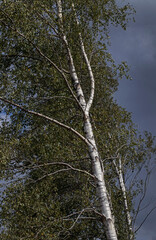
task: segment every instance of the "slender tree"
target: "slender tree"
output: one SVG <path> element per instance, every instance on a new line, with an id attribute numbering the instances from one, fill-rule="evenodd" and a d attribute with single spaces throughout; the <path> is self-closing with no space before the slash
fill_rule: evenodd
<path id="1" fill-rule="evenodd" d="M 79 1 L 45 1 L 0 1 L 0 5 L 1 59 L 1 110 L 11 118 L 3 125 L 2 134 L 10 147 L 4 152 L 9 152 L 9 157 L 2 162 L 3 176 L 12 177 L 19 180 L 18 188 L 8 187 L 3 208 L 3 237 L 15 239 L 22 238 L 30 239 L 46 237 L 46 239 L 59 239 L 63 238 L 74 239 L 78 231 L 82 231 L 80 240 L 86 230 L 84 225 L 79 229 L 74 227 L 84 219 L 88 220 L 90 228 L 95 226 L 94 235 L 86 231 L 85 239 L 92 239 L 96 238 L 112 240 L 124 238 L 119 235 L 121 222 L 118 222 L 115 196 L 119 190 L 114 181 L 113 163 L 118 177 L 122 193 L 128 226 L 128 234 L 125 239 L 132 235 L 130 211 L 125 188 L 120 157 L 118 166 L 115 160 L 107 162 L 103 161 L 113 150 L 113 154 L 122 146 L 118 137 L 114 137 L 115 142 L 110 144 L 110 137 L 112 129 L 123 128 L 131 123 L 130 115 L 114 102 L 111 95 L 117 88 L 118 83 L 117 78 L 127 74 L 125 62 L 116 67 L 107 49 L 106 42 L 109 41 L 109 23 L 126 28 L 126 24 L 133 11 L 129 4 L 118 6 L 114 0 L 106 1 L 102 0 L 89 2 Z M 23 216 L 27 217 L 24 225 L 18 220 Z M 68 195 L 64 190 L 68 185 Z M 112 177 L 113 185 L 108 183 Z M 84 189 L 81 195 L 80 185 Z M 13 199 L 9 206 L 7 201 Z M 15 219 L 15 224 L 10 219 Z M 125 144 L 129 144 L 127 138 Z M 112 193 L 108 190 L 112 187 Z M 77 191 L 74 191 L 74 185 Z"/>

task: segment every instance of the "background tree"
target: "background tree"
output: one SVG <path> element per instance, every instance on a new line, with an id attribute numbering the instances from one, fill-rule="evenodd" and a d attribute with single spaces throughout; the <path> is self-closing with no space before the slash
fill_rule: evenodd
<path id="1" fill-rule="evenodd" d="M 8 147 L 2 151 L 2 178 L 6 178 L 9 184 L 4 194 L 2 208 L 2 227 L 1 238 L 6 239 L 120 239 L 128 239 L 133 236 L 131 222 L 129 223 L 126 217 L 133 209 L 133 199 L 136 188 L 125 188 L 126 194 L 123 195 L 122 186 L 116 182 L 120 175 L 117 170 L 122 167 L 122 175 L 126 175 L 126 170 L 134 171 L 141 166 L 154 150 L 152 137 L 150 147 L 146 147 L 143 140 L 137 136 L 137 132 L 131 120 L 130 114 L 115 103 L 111 95 L 117 90 L 118 83 L 117 79 L 127 74 L 126 63 L 116 66 L 107 50 L 106 44 L 109 39 L 109 24 L 120 25 L 124 28 L 133 11 L 130 5 L 119 5 L 114 1 L 94 1 L 84 2 L 80 0 L 73 5 L 73 1 L 44 1 L 12 1 L 0 2 L 1 54 L 1 109 L 9 116 L 10 120 L 5 122 L 1 128 L 2 146 L 6 142 Z M 123 203 L 127 202 L 127 208 Z"/>

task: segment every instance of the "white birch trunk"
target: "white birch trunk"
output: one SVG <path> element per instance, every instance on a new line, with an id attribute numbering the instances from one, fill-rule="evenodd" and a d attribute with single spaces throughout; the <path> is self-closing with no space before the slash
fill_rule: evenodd
<path id="1" fill-rule="evenodd" d="M 77 98 L 83 110 L 84 118 L 84 131 L 86 138 L 88 141 L 88 149 L 91 160 L 93 173 L 95 177 L 97 192 L 101 209 L 102 221 L 104 225 L 104 229 L 106 233 L 107 239 L 108 240 L 117 240 L 117 236 L 114 223 L 108 198 L 106 186 L 104 178 L 104 169 L 100 160 L 99 153 L 96 144 L 89 116 L 89 110 L 92 104 L 94 96 L 95 84 L 95 82 L 93 74 L 90 63 L 87 56 L 81 35 L 79 33 L 81 49 L 88 69 L 89 75 L 91 82 L 91 90 L 90 97 L 88 102 L 87 104 L 76 72 L 76 70 L 74 64 L 74 62 L 66 36 L 63 31 L 62 5 L 62 1 L 61 0 L 57 0 L 58 11 L 58 15 L 61 27 L 61 32 L 63 40 L 67 49 L 69 61 L 71 63 L 69 64 L 71 76 L 74 83 L 74 87 L 77 95 Z"/>
<path id="2" fill-rule="evenodd" d="M 130 238 L 130 240 L 134 239 L 133 238 L 132 227 L 132 222 L 131 217 L 128 206 L 126 191 L 126 189 L 123 176 L 122 169 L 122 165 L 120 157 L 119 160 L 119 166 L 118 168 L 116 164 L 114 160 L 114 164 L 116 169 L 116 172 L 118 176 L 120 187 L 123 195 L 124 203 L 124 207 L 125 209 L 127 222 L 129 230 Z"/>
<path id="3" fill-rule="evenodd" d="M 117 240 L 117 236 L 115 228 L 113 216 L 112 215 L 110 206 L 107 194 L 107 191 L 104 178 L 104 171 L 99 155 L 95 141 L 92 128 L 89 117 L 87 115 L 84 121 L 84 130 L 86 137 L 90 142 L 91 143 L 89 146 L 89 152 L 92 163 L 92 168 L 96 183 L 97 191 L 98 196 L 101 210 L 103 225 L 104 223 L 104 228 L 106 232 L 107 240 Z"/>

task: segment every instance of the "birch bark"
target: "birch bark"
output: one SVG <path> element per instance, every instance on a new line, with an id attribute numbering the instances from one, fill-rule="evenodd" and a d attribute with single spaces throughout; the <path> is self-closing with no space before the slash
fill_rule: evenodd
<path id="1" fill-rule="evenodd" d="M 116 172 L 118 176 L 120 186 L 123 196 L 124 202 L 124 206 L 126 214 L 127 224 L 128 224 L 129 234 L 130 240 L 133 240 L 132 227 L 132 221 L 128 206 L 127 196 L 126 193 L 126 189 L 123 176 L 122 169 L 122 164 L 120 156 L 119 158 L 119 167 L 117 167 L 115 160 L 113 161 L 115 166 Z"/>
<path id="2" fill-rule="evenodd" d="M 83 41 L 83 40 L 80 33 L 79 35 L 80 39 L 80 44 L 82 52 L 89 72 L 89 75 L 91 83 L 91 90 L 90 97 L 87 104 L 86 102 L 84 94 L 79 80 L 76 71 L 74 64 L 74 62 L 66 36 L 63 31 L 63 21 L 62 14 L 63 16 L 62 7 L 62 2 L 61 0 L 57 0 L 58 11 L 58 15 L 60 24 L 60 28 L 63 40 L 66 46 L 68 54 L 70 71 L 71 77 L 74 83 L 74 87 L 77 95 L 77 98 L 81 106 L 82 106 L 84 118 L 84 131 L 86 139 L 89 141 L 88 146 L 88 150 L 91 160 L 93 173 L 95 177 L 97 192 L 101 209 L 102 221 L 104 225 L 105 233 L 106 231 L 107 240 L 117 240 L 117 236 L 113 217 L 112 215 L 110 206 L 107 194 L 107 191 L 104 176 L 104 169 L 101 161 L 100 160 L 99 154 L 96 143 L 89 115 L 89 111 L 91 107 L 93 101 L 95 88 L 95 81 L 91 66 L 86 53 Z"/>
<path id="3" fill-rule="evenodd" d="M 101 210 L 102 218 L 103 223 L 107 238 L 107 240 L 117 240 L 117 236 L 114 221 L 113 216 L 112 216 L 110 204 L 108 199 L 106 186 L 104 176 L 104 168 L 100 160 L 99 153 L 96 144 L 92 128 L 90 121 L 89 116 L 84 116 L 86 117 L 84 123 L 84 130 L 86 137 L 89 141 L 91 143 L 88 147 L 89 154 L 91 159 L 92 165 L 93 175 L 94 173 L 96 183 L 97 191 L 98 196 Z"/>

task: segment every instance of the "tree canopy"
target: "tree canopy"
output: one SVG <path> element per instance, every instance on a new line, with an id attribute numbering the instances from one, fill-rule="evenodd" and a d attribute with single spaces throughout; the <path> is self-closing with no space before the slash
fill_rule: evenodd
<path id="1" fill-rule="evenodd" d="M 1 50 L 0 59 L 0 95 L 2 116 L 2 122 L 0 130 L 1 179 L 7 183 L 7 187 L 3 190 L 1 213 L 1 239 L 47 239 L 78 239 L 125 240 L 134 239 L 135 235 L 133 224 L 138 213 L 134 206 L 135 197 L 139 193 L 144 193 L 143 179 L 136 181 L 137 175 L 143 167 L 148 176 L 150 172 L 150 160 L 155 152 L 154 139 L 151 134 L 140 135 L 132 121 L 130 114 L 113 99 L 113 93 L 118 89 L 118 80 L 123 77 L 129 78 L 126 62 L 116 65 L 107 49 L 110 40 L 109 31 L 111 25 L 120 26 L 125 30 L 129 20 L 133 18 L 134 10 L 129 3 L 123 3 L 113 0 L 84 1 L 80 0 L 74 2 L 70 0 L 61 1 L 47 0 L 42 1 L 34 0 L 0 1 L 0 46 Z"/>

